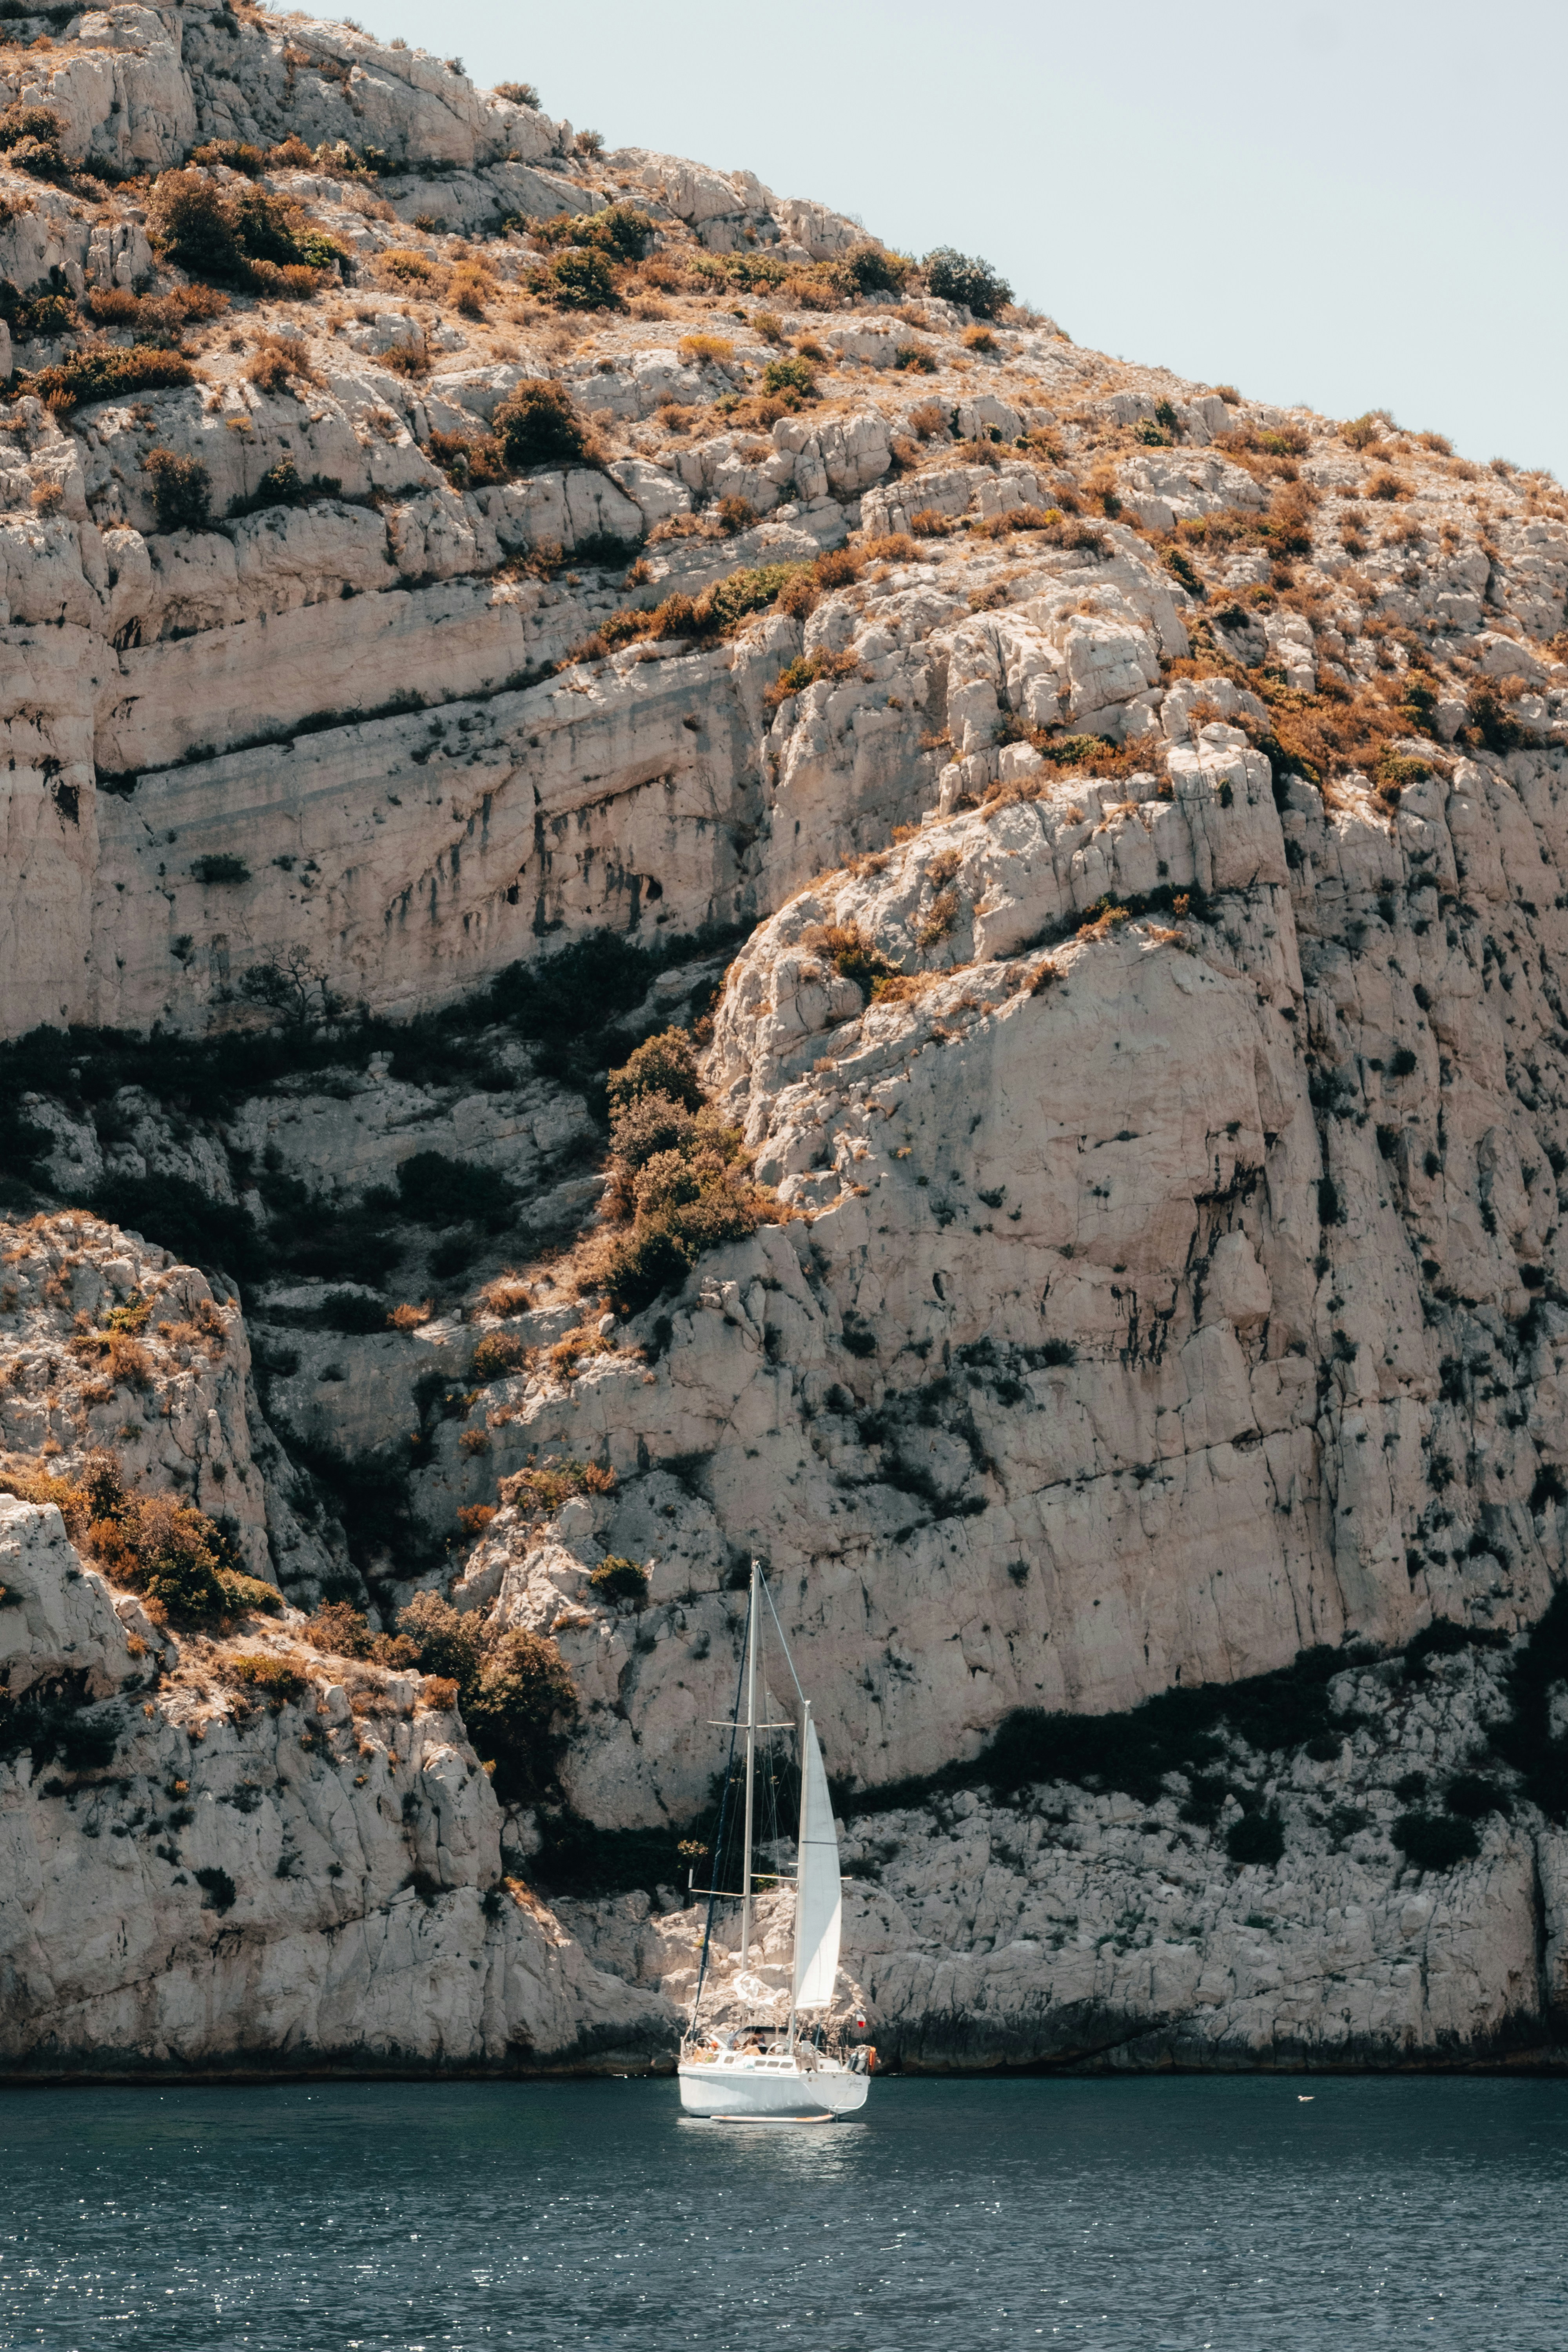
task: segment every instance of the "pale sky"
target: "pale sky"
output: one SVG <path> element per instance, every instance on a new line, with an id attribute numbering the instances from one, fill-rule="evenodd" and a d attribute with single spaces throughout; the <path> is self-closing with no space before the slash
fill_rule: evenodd
<path id="1" fill-rule="evenodd" d="M 547 111 L 605 137 L 754 172 L 778 194 L 814 197 L 857 215 L 889 243 L 920 254 L 941 242 L 985 256 L 1079 342 L 1279 403 L 1304 402 L 1332 416 L 1386 405 L 1400 424 L 1445 431 L 1467 457 L 1545 466 L 1568 480 L 1568 307 L 1562 151 L 1568 11 L 1545 0 L 1281 0 L 1271 8 L 1235 0 L 1121 0 L 1117 6 L 996 0 L 982 11 L 921 0 L 799 0 L 765 10 L 730 0 L 612 0 L 535 9 L 492 0 L 359 0 L 367 28 L 459 57 L 477 81 L 532 80 Z"/>

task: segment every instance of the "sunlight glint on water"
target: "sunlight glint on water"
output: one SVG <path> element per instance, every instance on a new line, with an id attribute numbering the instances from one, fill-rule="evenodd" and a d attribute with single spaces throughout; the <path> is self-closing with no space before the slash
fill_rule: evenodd
<path id="1" fill-rule="evenodd" d="M 1352 2079 L 1282 2077 L 1145 2081 L 879 2082 L 858 2124 L 759 2133 L 682 2121 L 670 2081 L 536 2085 L 349 2084 L 249 2089 L 25 2091 L 0 2094 L 0 2352 L 463 2352 L 463 2347 L 810 2347 L 810 2352 L 906 2352 L 910 2346 L 1135 2347 L 1143 2352 L 1338 2352 L 1378 2343 L 1534 2352 L 1568 2344 L 1568 2089 L 1551 2083 Z"/>

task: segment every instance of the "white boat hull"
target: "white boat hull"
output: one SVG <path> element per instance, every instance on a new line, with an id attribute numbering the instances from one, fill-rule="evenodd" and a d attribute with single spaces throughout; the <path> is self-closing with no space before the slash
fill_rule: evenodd
<path id="1" fill-rule="evenodd" d="M 727 2122 L 799 2122 L 826 2120 L 856 2113 L 866 2104 L 869 2078 L 829 2060 L 809 2069 L 749 2055 L 726 2055 L 711 2062 L 680 2061 L 678 2070 L 683 2111 L 697 2117 Z"/>

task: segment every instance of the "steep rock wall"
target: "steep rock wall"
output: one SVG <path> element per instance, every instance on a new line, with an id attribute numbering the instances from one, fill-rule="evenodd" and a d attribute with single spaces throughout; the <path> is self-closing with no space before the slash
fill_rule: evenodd
<path id="1" fill-rule="evenodd" d="M 764 1552 L 855 1841 L 846 1983 L 903 2063 L 1383 2063 L 1552 2055 L 1560 2016 L 1561 1830 L 1524 1767 L 1485 1748 L 1512 1701 L 1503 1649 L 1399 1665 L 1435 1619 L 1523 1651 L 1562 1578 L 1568 1288 L 1562 1225 L 1568 509 L 1546 480 L 1465 466 L 1435 437 L 1272 410 L 1080 351 L 1027 315 L 982 328 L 935 298 L 842 299 L 840 319 L 734 282 L 722 350 L 700 277 L 563 330 L 529 294 L 542 256 L 514 225 L 632 197 L 656 222 L 658 262 L 843 256 L 855 225 L 756 183 L 638 148 L 597 162 L 548 119 L 356 30 L 187 8 L 95 13 L 8 68 L 17 96 L 58 109 L 68 155 L 156 168 L 207 137 L 328 146 L 266 173 L 341 244 L 353 296 L 250 304 L 201 345 L 196 383 L 58 412 L 22 390 L 2 454 L 6 1034 L 47 1026 L 7 1116 L 0 1425 L 15 1463 L 69 1471 L 107 1443 L 142 1488 L 190 1496 L 300 1602 L 344 1592 L 388 1627 L 412 1590 L 437 1583 L 486 1627 L 549 1633 L 579 1695 L 560 1785 L 580 1823 L 670 1841 L 696 1826 L 735 1671 L 745 1560 Z M 5 1503 L 11 1705 L 51 1679 L 85 1712 L 119 1707 L 113 1769 L 9 1759 L 11 2065 L 536 2064 L 668 2052 L 695 1927 L 668 1880 L 547 1911 L 552 1809 L 499 1808 L 456 1720 L 409 1678 L 364 1674 L 363 1715 L 328 1663 L 278 1715 L 238 1703 L 222 1645 L 175 1638 L 73 1563 L 57 1525 Z M 703 1022 L 703 1077 L 777 1211 L 636 1317 L 549 1257 L 601 1203 L 603 1070 L 669 1021 Z M 1016 1710 L 1122 1717 L 1147 1699 L 1280 1670 L 1319 1644 L 1346 1657 L 1339 1753 L 1235 1740 L 1224 1807 L 1175 1768 L 1139 1795 L 1047 1772 L 1014 1790 L 974 1776 Z M 175 286 L 136 197 L 27 182 L 5 163 L 0 271 L 29 298 Z M 479 444 L 517 382 L 550 373 L 594 446 L 468 488 L 442 436 Z M 1397 1842 L 1411 1806 L 1442 1809 L 1480 1758 L 1490 1779 L 1473 1854 Z M 639 639 L 627 614 L 762 574 L 752 616 Z M 609 970 L 604 1003 L 550 997 L 551 958 L 584 940 L 655 950 Z M 493 276 L 479 322 L 389 268 L 463 265 L 476 237 Z M 759 391 L 783 341 L 816 349 L 819 397 L 770 417 Z M 151 450 L 205 469 L 205 521 L 164 527 Z M 104 1318 L 153 1297 L 143 1367 L 110 1379 Z M 600 1475 L 558 1508 L 504 1481 L 553 1457 Z M 606 1555 L 647 1566 L 647 1606 L 608 1601 L 590 1579 Z M 264 331 L 303 362 L 265 389 L 243 352 Z M 1259 1811 L 1279 1830 L 1273 1860 L 1238 1859 L 1227 1832 Z M 78 349 L 16 319 L 29 373 Z M 59 1206 L 122 1197 L 151 1239 Z M 374 192 L 329 147 L 381 150 Z M 238 1646 L 306 1642 L 295 1612 Z"/>

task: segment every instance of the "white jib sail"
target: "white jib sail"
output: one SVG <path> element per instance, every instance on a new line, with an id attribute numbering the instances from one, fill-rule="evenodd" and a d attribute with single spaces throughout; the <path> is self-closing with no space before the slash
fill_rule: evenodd
<path id="1" fill-rule="evenodd" d="M 841 1918 L 841 1887 L 837 1843 L 826 1771 L 816 1730 L 808 1714 L 805 1727 L 801 1829 L 799 1843 L 794 1990 L 797 2009 L 825 2008 L 833 1999 L 839 1958 Z"/>

